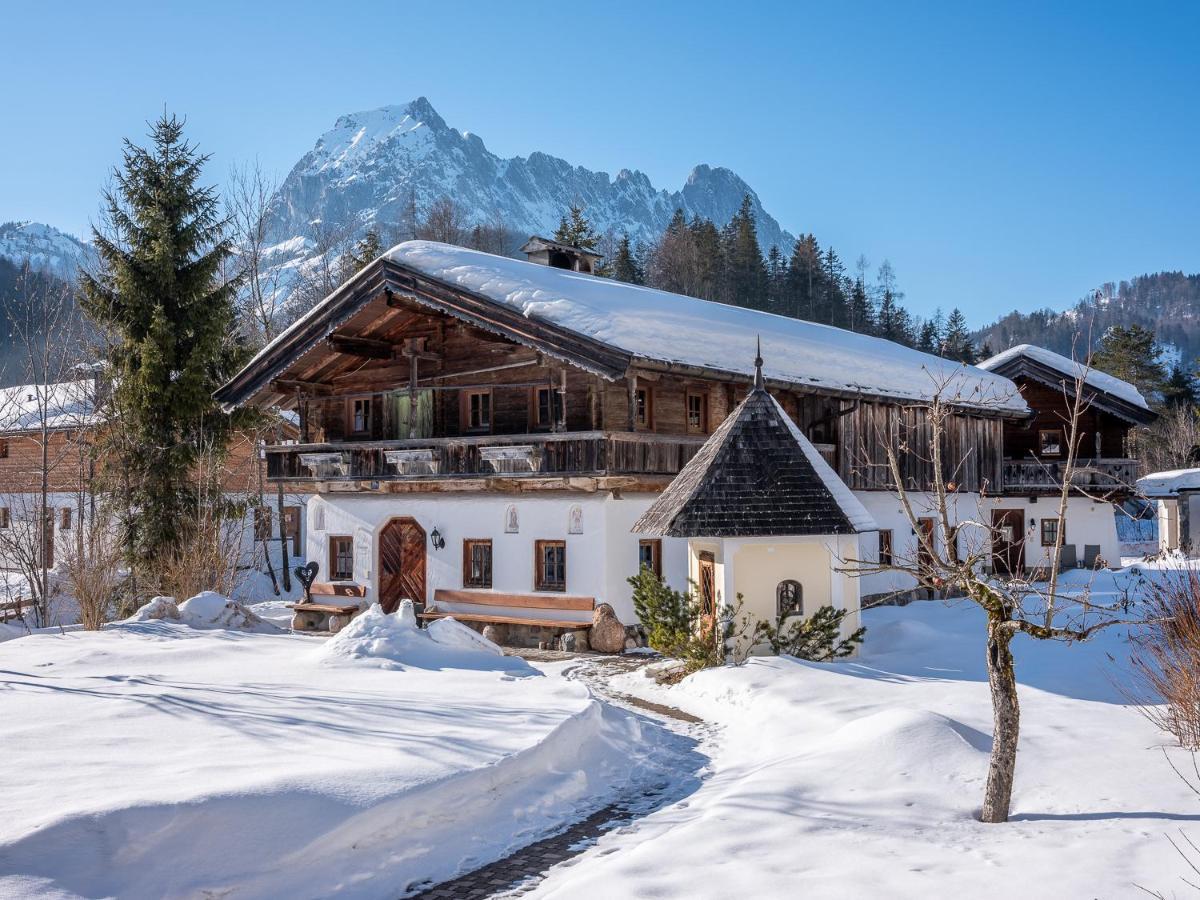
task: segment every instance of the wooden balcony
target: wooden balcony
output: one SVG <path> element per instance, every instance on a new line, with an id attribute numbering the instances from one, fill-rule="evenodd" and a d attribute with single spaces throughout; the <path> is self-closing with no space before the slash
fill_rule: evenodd
<path id="1" fill-rule="evenodd" d="M 1129 459 L 1082 459 L 1076 461 L 1071 485 L 1088 494 L 1105 495 L 1131 492 L 1138 476 L 1138 461 Z M 1060 460 L 1029 459 L 1019 460 L 1006 459 L 1003 463 L 1003 490 L 1007 493 L 1053 493 L 1060 491 L 1066 463 Z"/>
<path id="2" fill-rule="evenodd" d="M 405 440 L 273 445 L 266 447 L 268 479 L 301 482 L 353 482 L 438 480 L 493 477 L 520 478 L 626 475 L 676 475 L 705 441 L 705 436 L 663 435 L 648 433 L 588 431 L 574 432 L 413 439 Z"/>

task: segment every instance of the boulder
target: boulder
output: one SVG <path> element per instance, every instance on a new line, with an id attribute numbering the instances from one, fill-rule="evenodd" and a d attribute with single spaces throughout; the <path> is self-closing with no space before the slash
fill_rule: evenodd
<path id="1" fill-rule="evenodd" d="M 612 607 L 606 603 L 600 603 L 594 611 L 592 627 L 588 637 L 588 641 L 592 650 L 603 653 L 621 653 L 625 647 L 626 635 L 625 627 L 616 616 Z"/>
<path id="2" fill-rule="evenodd" d="M 497 645 L 503 645 L 507 639 L 507 630 L 504 625 L 493 624 L 489 624 L 484 627 L 482 634 L 485 639 Z"/>
<path id="3" fill-rule="evenodd" d="M 588 630 L 584 629 L 565 632 L 560 638 L 560 649 L 567 652 L 585 652 L 589 650 Z"/>

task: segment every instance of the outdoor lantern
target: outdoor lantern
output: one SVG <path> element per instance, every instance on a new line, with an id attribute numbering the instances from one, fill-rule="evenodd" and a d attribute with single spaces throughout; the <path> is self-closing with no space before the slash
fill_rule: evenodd
<path id="1" fill-rule="evenodd" d="M 445 546 L 445 540 L 436 526 L 430 536 L 431 543 L 435 550 L 442 550 Z"/>

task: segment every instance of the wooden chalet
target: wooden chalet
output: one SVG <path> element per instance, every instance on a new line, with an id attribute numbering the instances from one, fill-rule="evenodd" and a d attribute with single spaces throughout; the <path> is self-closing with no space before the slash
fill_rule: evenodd
<path id="1" fill-rule="evenodd" d="M 919 452 L 928 440 L 920 404 L 936 390 L 956 407 L 946 446 L 963 493 L 995 492 L 1001 483 L 1003 427 L 1028 415 L 1012 381 L 866 335 L 593 277 L 572 260 L 553 262 L 540 241 L 529 263 L 433 242 L 413 241 L 394 247 L 337 289 L 268 345 L 216 395 L 228 410 L 246 404 L 297 411 L 299 440 L 266 448 L 269 481 L 318 492 L 309 512 L 309 558 L 320 561 L 324 580 L 362 586 L 367 597 L 393 609 L 402 597 L 427 602 L 494 602 L 511 612 L 536 600 L 544 610 L 557 594 L 611 604 L 626 623 L 633 620 L 626 577 L 647 563 L 682 588 L 686 584 L 686 547 L 683 540 L 633 538 L 629 528 L 750 391 L 757 339 L 771 363 L 761 374 L 764 388 L 835 473 L 883 520 L 900 528 L 879 435 L 903 431 Z M 925 490 L 933 484 L 926 453 L 913 452 L 902 463 L 910 489 Z"/>

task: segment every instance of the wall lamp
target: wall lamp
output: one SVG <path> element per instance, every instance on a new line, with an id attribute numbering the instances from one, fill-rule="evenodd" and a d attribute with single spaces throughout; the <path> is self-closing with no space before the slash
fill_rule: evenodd
<path id="1" fill-rule="evenodd" d="M 445 546 L 445 540 L 438 529 L 435 527 L 430 536 L 430 540 L 432 545 L 435 550 L 442 550 Z"/>

